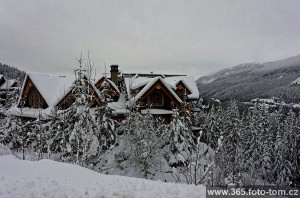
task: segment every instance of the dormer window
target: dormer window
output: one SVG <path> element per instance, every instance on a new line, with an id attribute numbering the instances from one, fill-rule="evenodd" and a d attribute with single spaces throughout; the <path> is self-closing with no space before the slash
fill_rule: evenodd
<path id="1" fill-rule="evenodd" d="M 185 96 L 184 90 L 180 89 L 177 89 L 175 92 L 179 98 L 183 101 L 184 99 L 184 94 Z"/>
<path id="2" fill-rule="evenodd" d="M 150 105 L 151 105 L 155 107 L 162 107 L 164 103 L 164 98 L 163 94 L 159 91 L 155 91 L 148 96 L 148 101 L 146 102 Z"/>

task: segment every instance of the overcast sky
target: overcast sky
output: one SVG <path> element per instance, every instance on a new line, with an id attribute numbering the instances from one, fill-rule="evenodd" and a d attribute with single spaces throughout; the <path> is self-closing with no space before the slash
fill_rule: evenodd
<path id="1" fill-rule="evenodd" d="M 48 73 L 63 74 L 72 73 L 77 64 L 75 57 L 79 57 L 81 51 L 85 56 L 88 50 L 98 72 L 104 72 L 104 62 L 108 67 L 112 64 L 119 64 L 122 72 L 142 72 L 191 74 L 197 77 L 228 67 L 247 62 L 261 62 L 281 59 L 300 54 L 300 0 L 294 0 L 206 0 L 88 0 L 49 0 L 45 1 L 37 0 L 0 0 L 0 62 L 13 65 L 27 71 Z"/>

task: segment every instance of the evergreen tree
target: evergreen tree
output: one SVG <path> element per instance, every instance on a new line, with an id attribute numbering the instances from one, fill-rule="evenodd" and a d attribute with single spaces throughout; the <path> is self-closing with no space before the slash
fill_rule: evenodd
<path id="1" fill-rule="evenodd" d="M 183 116 L 181 118 L 178 111 L 174 111 L 172 121 L 170 125 L 170 155 L 169 164 L 174 166 L 179 165 L 184 165 L 189 156 L 191 156 L 192 150 L 195 149 L 195 145 L 193 141 L 193 136 L 192 132 L 190 128 L 190 122 L 187 116 L 187 112 L 183 112 Z"/>
<path id="2" fill-rule="evenodd" d="M 224 171 L 225 175 L 229 181 L 235 184 L 239 184 L 240 168 L 241 152 L 240 121 L 238 109 L 236 102 L 237 101 L 231 100 L 228 108 L 225 114 L 224 123 L 223 139 L 223 143 L 221 151 L 224 158 L 225 164 L 226 162 Z"/>
<path id="3" fill-rule="evenodd" d="M 212 103 L 210 110 L 207 116 L 207 120 L 205 134 L 205 141 L 211 148 L 216 149 L 218 146 L 218 140 L 220 136 L 222 133 L 222 117 L 221 119 L 222 113 L 221 104 Z"/>
<path id="4" fill-rule="evenodd" d="M 98 125 L 99 130 L 97 135 L 100 143 L 102 147 L 102 149 L 107 149 L 111 146 L 116 142 L 116 138 L 117 136 L 115 132 L 115 126 L 114 121 L 112 118 L 112 110 L 109 106 L 108 108 L 108 103 L 112 102 L 112 100 L 110 94 L 109 84 L 105 81 L 104 82 L 100 88 L 100 96 L 101 102 L 100 106 L 96 108 L 95 113 L 96 121 Z"/>
<path id="5" fill-rule="evenodd" d="M 45 128 L 44 123 L 45 121 L 40 120 L 42 119 L 41 114 L 39 114 L 38 118 L 34 121 L 31 124 L 31 138 L 33 138 L 32 147 L 34 150 L 38 155 L 38 160 L 43 159 L 43 154 L 47 152 L 47 137 Z"/>
<path id="6" fill-rule="evenodd" d="M 58 160 L 63 161 L 64 161 L 64 157 L 66 156 L 67 144 L 69 138 L 69 134 L 68 134 L 66 129 L 65 114 L 65 110 L 63 110 L 59 111 L 57 108 L 53 108 L 49 116 L 50 120 L 47 124 L 48 126 L 48 130 L 46 131 L 47 141 L 47 152 L 49 156 L 52 152 L 59 156 Z"/>
<path id="7" fill-rule="evenodd" d="M 291 109 L 286 118 L 282 109 L 281 110 L 281 115 L 279 119 L 278 129 L 277 130 L 275 144 L 274 148 L 275 152 L 275 162 L 274 167 L 275 179 L 275 183 L 279 185 L 287 185 L 291 182 L 292 174 L 292 173 L 296 173 L 292 170 L 294 169 L 293 164 L 294 150 L 293 146 L 295 138 L 293 130 L 294 130 L 295 120 L 295 116 Z"/>
<path id="8" fill-rule="evenodd" d="M 249 114 L 244 118 L 243 123 L 242 133 L 243 153 L 244 153 L 243 158 L 243 167 L 245 171 L 249 172 L 250 178 L 252 179 L 251 184 L 255 184 L 256 179 L 262 178 L 267 179 L 272 172 L 272 166 L 271 162 L 272 156 L 272 138 L 269 127 L 269 121 L 268 114 L 266 106 L 259 104 L 255 104 L 251 111 L 249 111 Z"/>
<path id="9" fill-rule="evenodd" d="M 75 70 L 76 78 L 74 85 L 73 93 L 75 97 L 75 102 L 67 109 L 65 114 L 66 124 L 66 128 L 65 130 L 69 137 L 68 143 L 66 145 L 67 149 L 67 153 L 69 160 L 74 161 L 78 164 L 84 166 L 88 166 L 93 157 L 98 153 L 98 149 L 99 143 L 94 136 L 95 136 L 96 125 L 93 117 L 90 112 L 91 98 L 93 98 L 88 96 L 89 92 L 88 87 L 89 83 L 84 74 L 85 70 L 82 69 L 82 59 L 79 59 L 79 69 Z"/>

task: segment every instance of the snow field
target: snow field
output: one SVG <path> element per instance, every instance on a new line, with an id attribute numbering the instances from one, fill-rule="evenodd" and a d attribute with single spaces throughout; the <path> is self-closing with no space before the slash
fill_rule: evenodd
<path id="1" fill-rule="evenodd" d="M 20 160 L 11 155 L 7 155 L 5 156 L 0 156 L 0 198 L 16 198 L 20 197 L 24 198 L 35 197 L 39 198 L 48 197 L 73 197 L 77 198 L 86 197 L 92 198 L 92 197 L 115 198 L 119 197 L 126 198 L 139 197 L 144 198 L 163 197 L 161 198 L 176 197 L 187 197 L 191 198 L 196 197 L 198 198 L 205 197 L 205 186 L 198 186 L 173 183 L 165 183 L 158 181 L 153 181 L 142 179 L 126 177 L 114 175 L 104 175 L 79 166 L 49 160 L 33 161 L 26 161 Z"/>

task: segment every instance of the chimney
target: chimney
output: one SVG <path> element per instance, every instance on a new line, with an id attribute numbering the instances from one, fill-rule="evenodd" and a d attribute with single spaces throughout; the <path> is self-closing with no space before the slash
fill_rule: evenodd
<path id="1" fill-rule="evenodd" d="M 111 71 L 110 69 L 111 74 L 111 78 L 112 82 L 114 82 L 117 87 L 118 85 L 118 76 L 119 70 L 118 69 L 119 65 L 111 65 L 110 68 L 111 66 Z"/>

